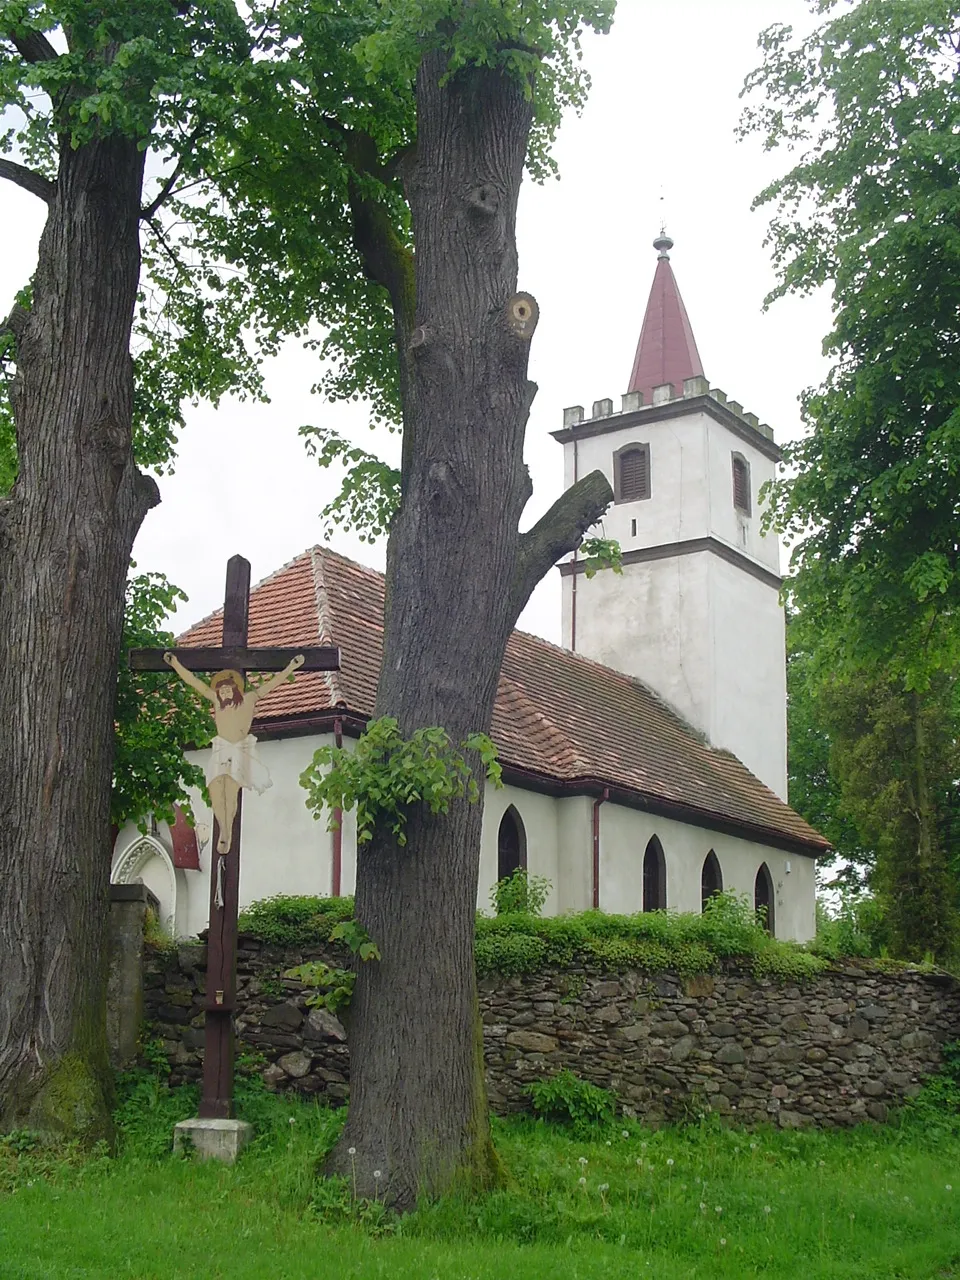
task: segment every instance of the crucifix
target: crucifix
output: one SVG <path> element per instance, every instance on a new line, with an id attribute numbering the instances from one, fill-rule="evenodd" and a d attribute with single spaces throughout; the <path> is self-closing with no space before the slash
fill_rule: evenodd
<path id="1" fill-rule="evenodd" d="M 298 671 L 327 671 L 339 669 L 340 655 L 337 647 L 277 648 L 247 649 L 250 575 L 250 563 L 238 554 L 228 561 L 221 647 L 170 650 L 142 649 L 130 651 L 129 664 L 135 670 L 162 671 L 170 667 L 195 691 L 212 702 L 217 732 L 212 744 L 207 783 L 214 815 L 211 855 L 210 906 L 205 1011 L 205 1042 L 202 1094 L 199 1109 L 200 1118 L 227 1119 L 233 1118 L 234 1010 L 235 1006 L 242 788 L 261 792 L 271 785 L 268 772 L 257 754 L 255 738 L 250 732 L 258 701 Z M 248 691 L 244 677 L 248 671 L 277 673 Z M 199 671 L 216 673 L 208 684 L 192 674 Z"/>

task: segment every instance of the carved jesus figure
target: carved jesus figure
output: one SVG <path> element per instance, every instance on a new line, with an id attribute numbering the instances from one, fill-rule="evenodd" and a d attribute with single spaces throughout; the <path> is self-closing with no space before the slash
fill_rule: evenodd
<path id="1" fill-rule="evenodd" d="M 218 853 L 225 854 L 229 850 L 240 787 L 252 789 L 260 794 L 273 784 L 257 750 L 257 740 L 250 732 L 258 701 L 278 687 L 304 663 L 304 655 L 298 655 L 282 670 L 255 688 L 245 691 L 243 675 L 234 670 L 224 670 L 215 674 L 208 684 L 183 666 L 173 653 L 167 651 L 163 656 L 165 662 L 173 668 L 184 682 L 212 703 L 217 732 L 211 743 L 211 758 L 207 773 L 207 783 L 213 811 L 219 827 Z"/>

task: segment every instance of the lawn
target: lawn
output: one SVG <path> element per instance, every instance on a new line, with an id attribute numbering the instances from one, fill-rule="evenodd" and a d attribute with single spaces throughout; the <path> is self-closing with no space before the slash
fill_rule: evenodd
<path id="1" fill-rule="evenodd" d="M 166 1152 L 173 1121 L 192 1111 L 193 1098 L 143 1077 L 129 1085 L 118 1115 L 124 1137 L 118 1157 L 42 1150 L 25 1139 L 0 1145 L 0 1276 L 39 1280 L 132 1277 L 142 1280 L 253 1280 L 367 1280 L 380 1276 L 408 1280 L 569 1280 L 769 1276 L 932 1280 L 960 1275 L 960 1124 L 931 1105 L 890 1126 L 839 1133 L 741 1132 L 707 1124 L 651 1132 L 627 1122 L 585 1142 L 531 1119 L 496 1123 L 496 1140 L 511 1178 L 508 1188 L 474 1201 L 446 1199 L 398 1220 L 374 1202 L 352 1210 L 347 1185 L 316 1178 L 316 1166 L 342 1122 L 338 1113 L 245 1087 L 241 1104 L 259 1134 L 233 1169 L 175 1159 Z"/>

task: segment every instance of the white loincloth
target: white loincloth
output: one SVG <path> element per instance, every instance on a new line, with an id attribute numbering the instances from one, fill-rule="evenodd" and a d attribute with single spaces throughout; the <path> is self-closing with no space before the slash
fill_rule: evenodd
<path id="1" fill-rule="evenodd" d="M 272 785 L 270 774 L 257 753 L 257 739 L 252 735 L 248 735 L 236 744 L 218 736 L 214 737 L 211 744 L 211 756 L 207 770 L 208 785 L 214 778 L 225 775 L 231 777 L 240 787 L 255 790 L 259 795 Z"/>

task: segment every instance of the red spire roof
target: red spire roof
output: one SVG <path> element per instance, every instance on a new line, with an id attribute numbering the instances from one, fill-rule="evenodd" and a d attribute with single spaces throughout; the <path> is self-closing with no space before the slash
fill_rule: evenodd
<path id="1" fill-rule="evenodd" d="M 683 380 L 704 374 L 691 325 L 670 264 L 668 251 L 674 242 L 662 232 L 653 245 L 660 253 L 642 327 L 628 390 L 642 392 L 645 405 L 652 403 L 652 391 L 655 386 L 672 383 L 676 395 L 681 395 Z"/>

